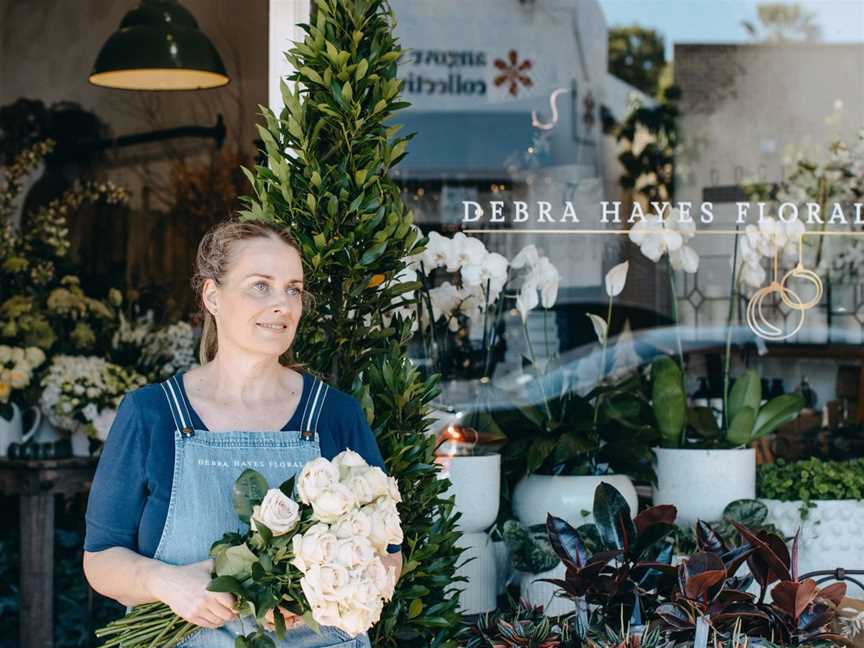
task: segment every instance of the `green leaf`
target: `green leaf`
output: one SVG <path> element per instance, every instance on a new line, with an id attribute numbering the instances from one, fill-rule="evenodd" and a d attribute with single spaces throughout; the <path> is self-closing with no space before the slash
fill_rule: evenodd
<path id="1" fill-rule="evenodd" d="M 366 250 L 360 259 L 360 263 L 365 266 L 368 266 L 379 258 L 387 248 L 387 241 L 385 241 L 372 246 Z"/>
<path id="2" fill-rule="evenodd" d="M 355 80 L 360 81 L 366 74 L 368 70 L 368 59 L 362 59 L 358 65 L 355 74 Z"/>
<path id="3" fill-rule="evenodd" d="M 753 429 L 752 440 L 756 440 L 773 432 L 779 427 L 796 419 L 805 405 L 803 398 L 797 394 L 785 394 L 768 402 L 758 413 Z"/>
<path id="4" fill-rule="evenodd" d="M 553 439 L 541 438 L 533 442 L 529 448 L 527 460 L 527 471 L 529 474 L 534 472 L 544 463 L 548 456 L 552 453 L 556 446 L 556 441 Z"/>
<path id="5" fill-rule="evenodd" d="M 663 357 L 653 363 L 652 368 L 652 406 L 664 447 L 679 447 L 681 440 L 681 435 L 686 418 L 686 395 L 684 391 L 681 370 L 675 361 L 667 357 Z"/>
<path id="6" fill-rule="evenodd" d="M 226 592 L 231 593 L 238 597 L 243 597 L 247 595 L 241 583 L 238 579 L 231 576 L 218 576 L 209 583 L 206 589 L 213 592 Z"/>
<path id="7" fill-rule="evenodd" d="M 422 613 L 423 609 L 423 603 L 421 599 L 417 598 L 410 603 L 409 609 L 409 618 L 413 619 L 417 617 Z"/>
<path id="8" fill-rule="evenodd" d="M 240 545 L 236 545 L 229 548 L 214 559 L 214 569 L 219 576 L 232 576 L 241 581 L 251 576 L 251 570 L 252 564 L 257 562 L 257 558 L 245 543 Z"/>
<path id="9" fill-rule="evenodd" d="M 755 412 L 750 406 L 739 407 L 737 413 L 731 421 L 726 436 L 727 441 L 734 445 L 745 445 L 751 442 L 756 416 Z"/>
<path id="10" fill-rule="evenodd" d="M 301 75 L 306 77 L 316 83 L 322 85 L 326 85 L 320 75 L 314 70 L 308 66 L 304 66 L 298 71 Z"/>
<path id="11" fill-rule="evenodd" d="M 761 380 L 759 375 L 756 371 L 751 369 L 743 373 L 735 382 L 729 395 L 728 408 L 728 420 L 731 422 L 743 408 L 748 407 L 755 413 L 759 411 L 762 398 Z"/>
<path id="12" fill-rule="evenodd" d="M 721 435 L 721 431 L 719 427 L 713 410 L 709 407 L 699 407 L 688 408 L 687 417 L 688 425 L 701 436 L 707 439 L 718 439 Z"/>
<path id="13" fill-rule="evenodd" d="M 240 475 L 235 482 L 232 491 L 234 509 L 238 516 L 243 522 L 248 523 L 251 515 L 253 505 L 258 504 L 262 501 L 268 489 L 268 485 L 265 478 L 259 473 L 253 469 L 247 468 Z"/>

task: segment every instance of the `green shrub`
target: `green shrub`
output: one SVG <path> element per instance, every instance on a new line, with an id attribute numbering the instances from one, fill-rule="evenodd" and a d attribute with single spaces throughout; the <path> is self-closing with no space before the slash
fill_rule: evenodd
<path id="1" fill-rule="evenodd" d="M 858 500 L 864 498 L 864 458 L 848 461 L 825 461 L 815 458 L 794 462 L 786 462 L 781 459 L 773 464 L 763 464 L 758 467 L 757 476 L 757 497 L 785 501 L 803 501 L 802 518 L 806 517 L 806 511 L 813 507 L 814 500 Z"/>

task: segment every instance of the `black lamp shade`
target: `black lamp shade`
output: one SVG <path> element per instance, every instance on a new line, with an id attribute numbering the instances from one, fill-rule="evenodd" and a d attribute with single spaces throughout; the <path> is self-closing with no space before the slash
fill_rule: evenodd
<path id="1" fill-rule="evenodd" d="M 142 0 L 140 6 L 126 14 L 116 32 L 112 34 L 99 52 L 88 80 L 93 84 L 106 87 L 136 90 L 190 90 L 220 87 L 230 82 L 217 50 L 199 27 L 191 13 L 174 0 Z"/>

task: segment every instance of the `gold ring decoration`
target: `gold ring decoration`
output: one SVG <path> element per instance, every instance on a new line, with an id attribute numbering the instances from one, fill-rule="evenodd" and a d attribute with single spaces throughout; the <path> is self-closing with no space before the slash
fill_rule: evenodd
<path id="1" fill-rule="evenodd" d="M 780 292 L 781 298 L 785 305 L 792 309 L 804 311 L 811 309 L 819 303 L 823 294 L 823 283 L 820 277 L 814 272 L 805 268 L 800 260 L 796 267 L 786 273 L 780 283 L 783 288 Z M 788 298 L 787 293 L 793 292 L 785 285 L 790 278 L 803 279 L 810 282 L 814 285 L 816 293 L 814 297 L 809 301 L 805 303 L 801 303 L 800 298 L 797 304 Z"/>
<path id="2" fill-rule="evenodd" d="M 746 317 L 748 325 L 757 335 L 765 339 L 775 341 L 785 340 L 797 334 L 803 326 L 806 314 L 805 309 L 801 308 L 803 302 L 798 295 L 790 289 L 786 288 L 779 282 L 775 280 L 769 286 L 759 289 L 750 299 L 748 303 Z M 774 292 L 780 293 L 782 301 L 787 304 L 788 295 L 793 298 L 794 310 L 800 312 L 800 318 L 794 329 L 786 333 L 767 319 L 763 309 L 764 300 Z"/>

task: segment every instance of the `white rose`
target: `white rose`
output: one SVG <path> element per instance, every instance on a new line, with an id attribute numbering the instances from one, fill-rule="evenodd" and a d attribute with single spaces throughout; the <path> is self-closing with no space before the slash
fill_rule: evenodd
<path id="1" fill-rule="evenodd" d="M 374 611 L 365 609 L 360 607 L 352 607 L 342 612 L 338 627 L 353 637 L 361 634 L 367 631 L 373 624 L 376 619 L 374 616 Z"/>
<path id="2" fill-rule="evenodd" d="M 333 531 L 338 538 L 341 539 L 352 537 L 361 537 L 365 538 L 369 536 L 371 532 L 371 520 L 369 516 L 361 510 L 355 510 L 339 519 L 333 526 Z"/>
<path id="3" fill-rule="evenodd" d="M 95 398 L 99 395 L 99 391 L 97 388 L 93 387 L 88 387 L 86 390 L 86 396 L 89 398 Z"/>
<path id="4" fill-rule="evenodd" d="M 337 602 L 345 600 L 350 596 L 352 584 L 348 571 L 340 565 L 329 563 L 319 565 L 315 564 L 310 566 L 304 577 L 312 589 L 319 594 L 324 601 L 332 601 Z"/>
<path id="5" fill-rule="evenodd" d="M 18 347 L 13 347 L 10 352 L 10 359 L 17 365 L 24 357 L 24 350 Z"/>
<path id="6" fill-rule="evenodd" d="M 396 479 L 391 476 L 387 476 L 387 494 L 390 499 L 397 503 L 401 503 L 402 499 L 401 494 L 398 487 L 398 483 Z"/>
<path id="7" fill-rule="evenodd" d="M 4 363 L 9 361 L 11 357 L 11 348 L 7 345 L 0 345 L 0 363 Z"/>
<path id="8" fill-rule="evenodd" d="M 257 520 L 269 528 L 275 536 L 283 535 L 291 531 L 299 524 L 300 518 L 299 506 L 295 501 L 286 495 L 278 488 L 269 488 L 260 505 L 254 505 L 250 524 L 252 529 L 256 531 L 255 520 Z"/>
<path id="9" fill-rule="evenodd" d="M 292 539 L 292 549 L 295 557 L 290 563 L 305 574 L 311 565 L 330 562 L 334 559 L 338 542 L 337 536 L 330 532 L 326 524 L 314 524 L 305 534 L 296 534 Z"/>
<path id="10" fill-rule="evenodd" d="M 381 496 L 388 494 L 388 485 L 387 476 L 378 466 L 367 468 L 355 468 L 351 469 L 351 476 L 346 483 L 348 487 L 354 494 L 359 505 L 364 505 L 369 503 Z"/>
<path id="11" fill-rule="evenodd" d="M 310 579 L 305 576 L 300 579 L 301 588 L 311 609 L 314 618 L 319 624 L 332 626 L 339 622 L 339 612 L 338 603 L 334 601 L 325 600 L 320 590 L 317 586 L 317 580 L 315 586 Z"/>
<path id="12" fill-rule="evenodd" d="M 313 518 L 319 521 L 330 524 L 337 522 L 340 517 L 349 513 L 354 506 L 355 502 L 354 496 L 351 490 L 343 484 L 335 483 L 312 500 Z"/>
<path id="13" fill-rule="evenodd" d="M 380 558 L 376 557 L 367 564 L 362 573 L 363 578 L 371 582 L 379 593 L 383 596 L 389 592 L 390 582 L 390 577 L 386 568 Z"/>
<path id="14" fill-rule="evenodd" d="M 371 516 L 372 526 L 369 538 L 378 553 L 384 554 L 388 544 L 399 544 L 403 541 L 403 537 L 399 515 L 395 505 L 390 505 L 388 500 L 379 500 L 374 504 L 364 507 L 363 511 Z"/>
<path id="15" fill-rule="evenodd" d="M 360 454 L 350 449 L 346 449 L 338 454 L 333 458 L 332 463 L 339 469 L 340 475 L 340 480 L 344 481 L 349 474 L 351 468 L 362 467 L 366 467 L 367 464 Z"/>
<path id="16" fill-rule="evenodd" d="M 335 562 L 350 570 L 357 569 L 363 569 L 374 557 L 374 550 L 368 539 L 364 537 L 353 537 L 340 540 L 336 547 L 335 558 Z"/>
<path id="17" fill-rule="evenodd" d="M 307 463 L 302 469 L 297 480 L 297 487 L 300 500 L 305 504 L 309 504 L 314 500 L 324 491 L 339 481 L 339 469 L 325 458 L 320 457 Z"/>

